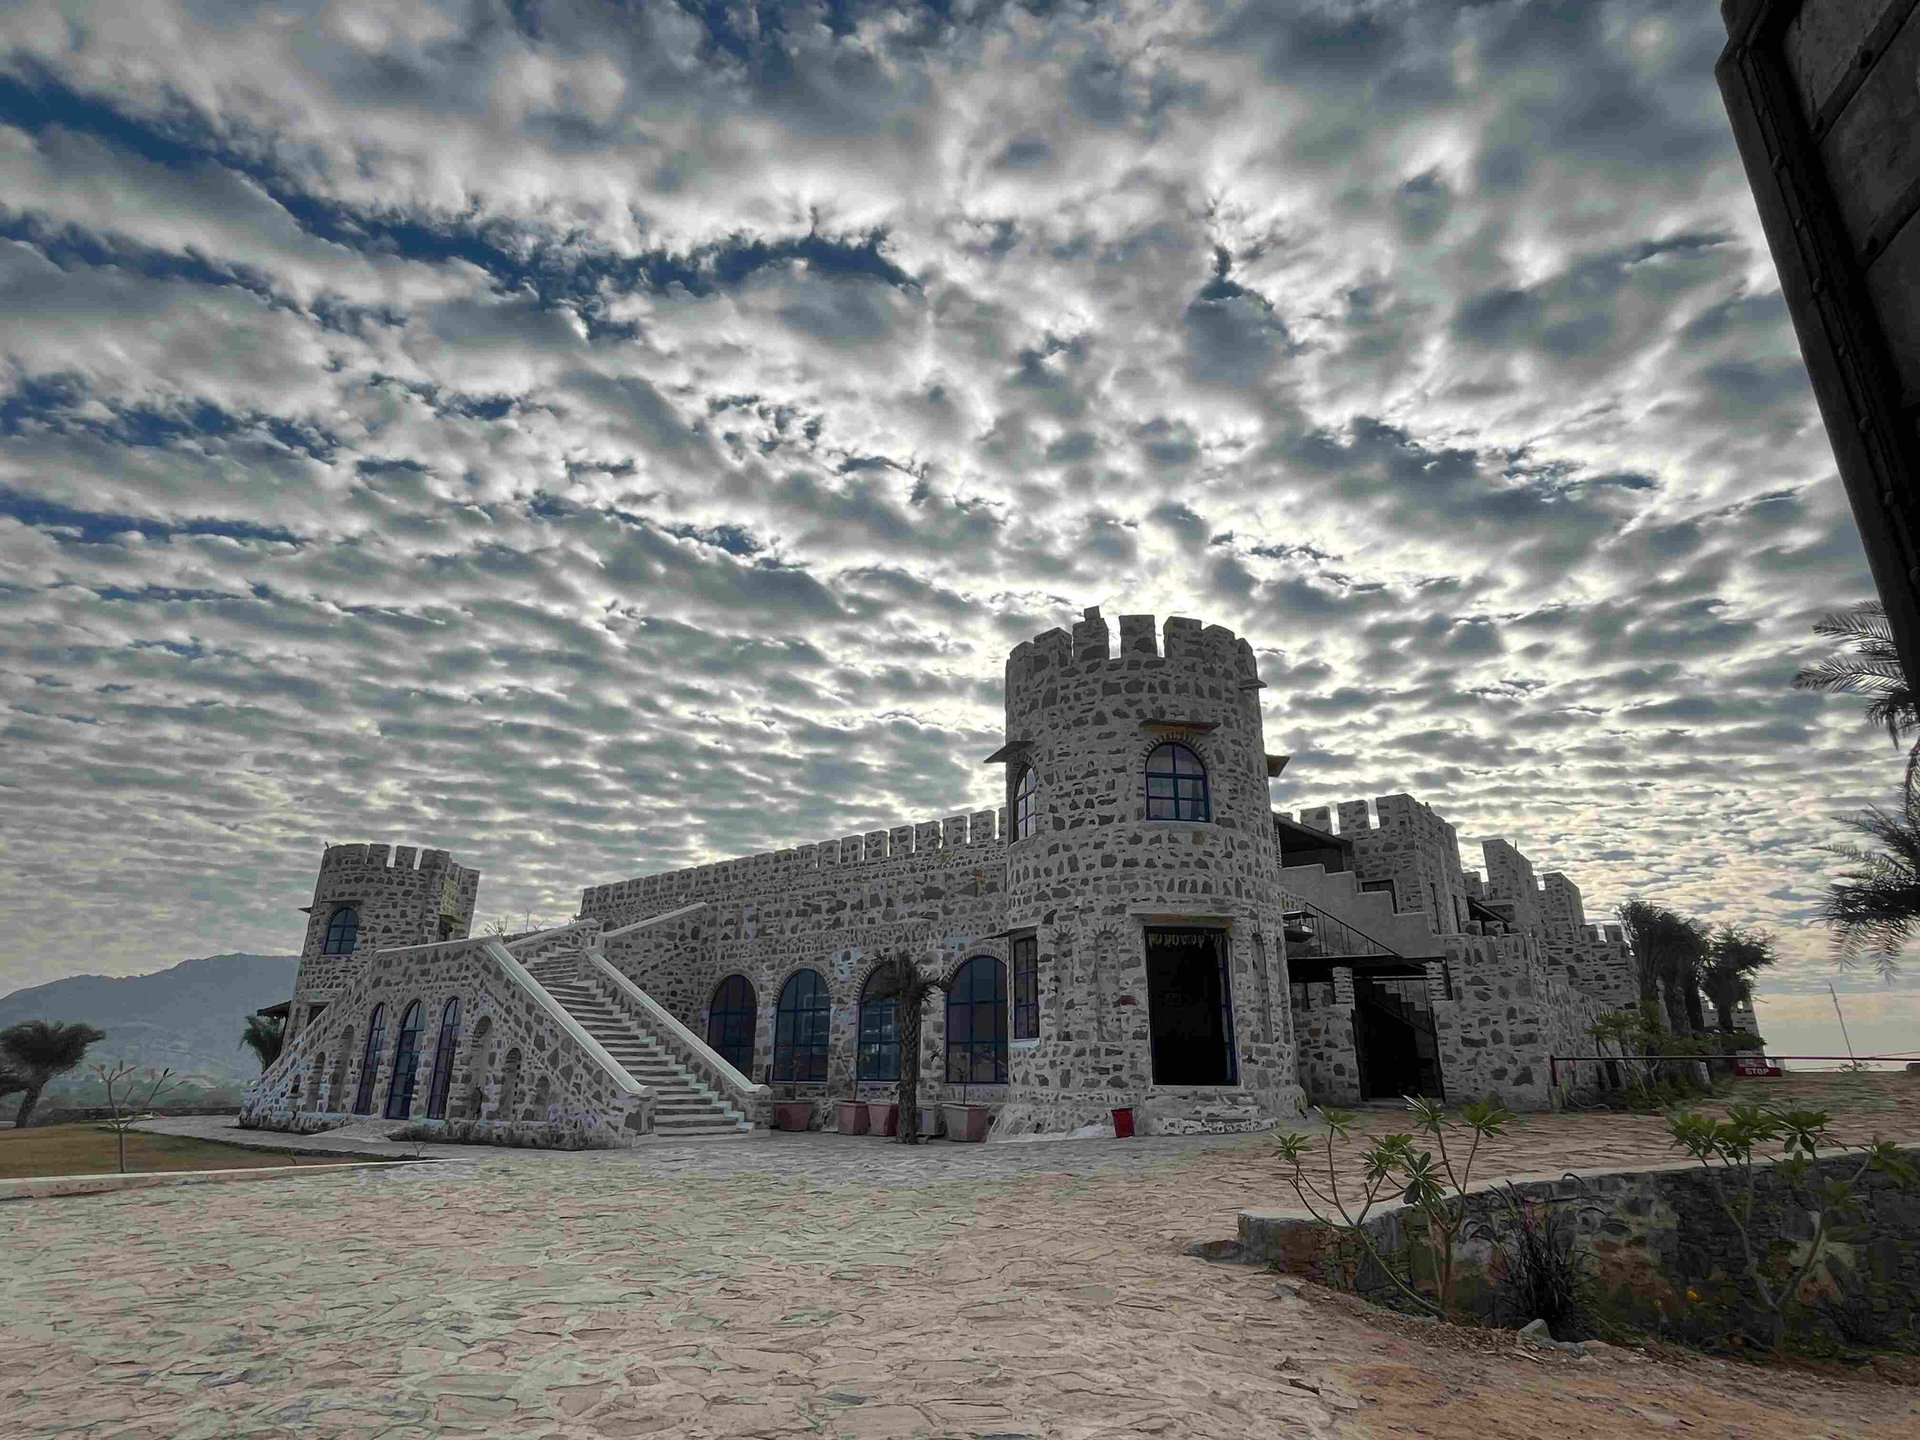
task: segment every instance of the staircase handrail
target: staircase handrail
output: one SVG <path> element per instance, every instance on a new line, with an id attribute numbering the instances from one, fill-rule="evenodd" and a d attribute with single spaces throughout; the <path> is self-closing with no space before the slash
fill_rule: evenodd
<path id="1" fill-rule="evenodd" d="M 1404 953 L 1343 918 L 1307 900 L 1303 896 L 1291 891 L 1282 891 L 1283 904 L 1290 910 L 1296 909 L 1305 911 L 1344 927 L 1372 945 L 1382 954 L 1405 958 Z"/>
<path id="2" fill-rule="evenodd" d="M 602 940 L 622 938 L 633 933 L 655 925 L 667 922 L 710 907 L 710 902 L 704 900 L 695 902 L 602 932 Z"/>
<path id="3" fill-rule="evenodd" d="M 595 949 L 588 948 L 583 954 L 584 962 L 611 985 L 620 997 L 641 1008 L 649 1018 L 690 1051 L 693 1058 L 715 1074 L 725 1089 L 736 1092 L 748 1100 L 765 1100 L 771 1097 L 770 1087 L 752 1081 L 609 962 Z"/>
<path id="4" fill-rule="evenodd" d="M 479 949 L 498 964 L 511 980 L 530 996 L 552 1019 L 602 1067 L 623 1091 L 638 1098 L 651 1098 L 653 1090 L 633 1077 L 530 973 L 497 938 L 488 938 Z"/>

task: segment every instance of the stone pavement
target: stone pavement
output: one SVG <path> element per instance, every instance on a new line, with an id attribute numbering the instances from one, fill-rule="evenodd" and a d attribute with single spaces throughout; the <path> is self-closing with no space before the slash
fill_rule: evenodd
<path id="1" fill-rule="evenodd" d="M 905 1148 L 866 1138 L 812 1135 L 571 1154 L 488 1150 L 454 1164 L 312 1175 L 246 1185 L 151 1191 L 0 1206 L 0 1431 L 10 1436 L 731 1436 L 1439 1436 L 1802 1435 L 1907 1437 L 1920 1432 L 1916 1392 L 1872 1381 L 1753 1370 L 1716 1361 L 1520 1352 L 1511 1339 L 1410 1322 L 1258 1270 L 1203 1264 L 1184 1253 L 1190 1241 L 1231 1236 L 1237 1210 L 1280 1199 L 1270 1137 Z M 1664 1158 L 1654 1122 L 1627 1116 L 1528 1117 L 1490 1163 L 1528 1170 Z"/>

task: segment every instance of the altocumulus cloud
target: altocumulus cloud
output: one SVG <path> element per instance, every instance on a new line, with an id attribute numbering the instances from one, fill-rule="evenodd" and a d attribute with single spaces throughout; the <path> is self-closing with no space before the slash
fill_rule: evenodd
<path id="1" fill-rule="evenodd" d="M 1227 622 L 1262 649 L 1273 747 L 1295 751 L 1281 806 L 1413 789 L 1475 836 L 1502 832 L 1583 881 L 1597 911 L 1635 891 L 1791 936 L 1790 986 L 1811 986 L 1824 953 L 1807 924 L 1839 813 L 1885 796 L 1898 768 L 1846 704 L 1788 692 L 1813 614 L 1869 592 L 1710 73 L 1722 36 L 1711 6 L 1675 3 L 617 4 L 584 0 L 233 6 L 41 0 L 0 20 L 0 595 L 4 616 L 5 985 L 85 967 L 125 972 L 216 949 L 288 949 L 317 845 L 360 836 L 448 844 L 487 872 L 486 911 L 569 915 L 579 884 L 991 804 L 999 668 L 1008 645 L 1091 604 Z"/>

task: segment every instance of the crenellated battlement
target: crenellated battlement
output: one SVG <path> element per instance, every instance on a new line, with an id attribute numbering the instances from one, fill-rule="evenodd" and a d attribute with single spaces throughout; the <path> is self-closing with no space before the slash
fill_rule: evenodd
<path id="1" fill-rule="evenodd" d="M 961 851 L 984 854 L 1004 841 L 1005 810 L 980 811 L 882 829 L 846 837 L 587 888 L 583 893 L 583 914 L 615 909 L 666 909 L 691 898 L 735 890 L 769 888 L 825 872 L 839 872 L 909 857 Z"/>
<path id="2" fill-rule="evenodd" d="M 325 847 L 320 867 L 322 871 L 377 869 L 381 870 L 414 871 L 448 867 L 451 863 L 450 852 L 440 849 L 378 843 L 351 843 Z"/>
<path id="3" fill-rule="evenodd" d="M 1372 801 L 1360 800 L 1339 803 L 1333 807 L 1321 806 L 1301 809 L 1294 817 L 1302 826 L 1347 838 L 1370 832 L 1410 831 L 1425 828 L 1437 833 L 1451 833 L 1453 827 L 1430 806 L 1402 793 L 1378 797 Z"/>
<path id="4" fill-rule="evenodd" d="M 1118 650 L 1114 650 L 1112 631 L 1097 607 L 1089 607 L 1070 631 L 1056 628 L 1016 645 L 1008 657 L 1006 674 L 1009 691 L 1062 676 L 1150 668 L 1182 667 L 1257 683 L 1257 664 L 1251 645 L 1228 628 L 1180 616 L 1168 616 L 1157 634 L 1154 615 L 1119 616 Z"/>

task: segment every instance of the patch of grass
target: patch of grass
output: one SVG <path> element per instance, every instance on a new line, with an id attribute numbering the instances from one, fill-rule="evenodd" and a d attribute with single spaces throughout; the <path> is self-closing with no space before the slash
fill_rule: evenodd
<path id="1" fill-rule="evenodd" d="M 115 1137 L 110 1127 L 88 1123 L 0 1130 L 0 1179 L 66 1175 L 113 1173 L 117 1170 Z M 134 1132 L 127 1136 L 127 1168 L 128 1172 L 190 1171 L 281 1166 L 300 1162 L 289 1153 L 222 1144 L 188 1137 Z"/>

